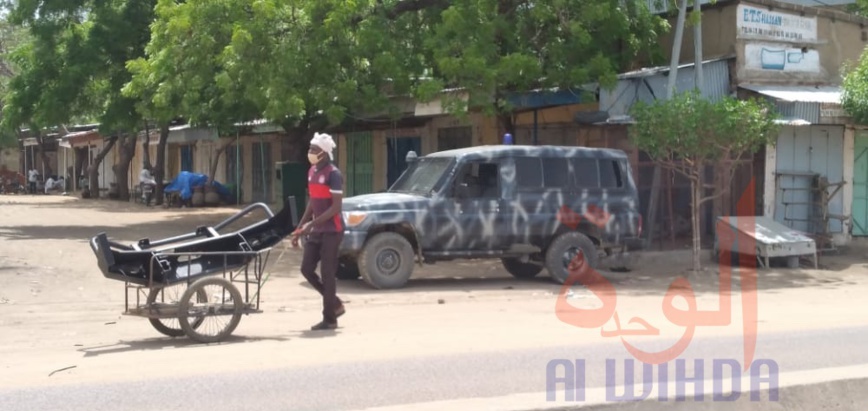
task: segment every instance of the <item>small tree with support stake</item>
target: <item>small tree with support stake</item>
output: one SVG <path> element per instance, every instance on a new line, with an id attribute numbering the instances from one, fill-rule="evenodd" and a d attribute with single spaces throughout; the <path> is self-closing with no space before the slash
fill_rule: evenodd
<path id="1" fill-rule="evenodd" d="M 708 100 L 695 91 L 675 95 L 671 100 L 660 100 L 650 104 L 639 102 L 631 112 L 636 124 L 630 128 L 630 139 L 637 148 L 644 151 L 661 167 L 680 173 L 690 180 L 691 187 L 692 209 L 693 271 L 700 271 L 700 229 L 699 218 L 701 205 L 724 194 L 730 185 L 736 168 L 731 166 L 743 157 L 754 153 L 775 139 L 778 130 L 773 109 L 767 102 L 752 99 L 746 100 L 725 97 L 718 101 Z M 715 165 L 715 172 L 723 172 L 722 187 L 703 184 L 703 170 L 708 165 Z M 703 196 L 706 188 L 711 188 L 712 194 Z"/>

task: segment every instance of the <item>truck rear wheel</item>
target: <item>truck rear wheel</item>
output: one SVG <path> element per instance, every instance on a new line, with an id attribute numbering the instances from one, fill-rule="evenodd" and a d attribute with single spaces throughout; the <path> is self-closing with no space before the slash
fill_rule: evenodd
<path id="1" fill-rule="evenodd" d="M 392 232 L 381 232 L 368 240 L 359 256 L 358 265 L 360 273 L 365 282 L 375 289 L 393 289 L 403 287 L 411 276 L 414 268 L 414 251 L 409 241 L 399 234 Z"/>
<path id="2" fill-rule="evenodd" d="M 510 274 L 516 278 L 523 279 L 528 279 L 536 277 L 543 269 L 543 265 L 539 264 L 524 262 L 517 258 L 502 258 L 501 260 L 504 267 Z"/>
<path id="3" fill-rule="evenodd" d="M 568 232 L 559 236 L 551 243 L 546 252 L 546 267 L 553 279 L 562 285 L 566 281 L 569 275 L 568 268 L 570 261 L 579 256 L 584 258 L 586 263 L 592 268 L 597 268 L 599 258 L 597 249 L 591 239 L 585 235 L 578 232 Z"/>

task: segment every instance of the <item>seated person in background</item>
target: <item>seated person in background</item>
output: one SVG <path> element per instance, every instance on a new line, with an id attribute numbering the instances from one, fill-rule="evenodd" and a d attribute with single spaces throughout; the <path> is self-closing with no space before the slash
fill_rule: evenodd
<path id="1" fill-rule="evenodd" d="M 145 204 L 149 207 L 153 196 L 153 193 L 156 188 L 156 181 L 152 176 L 150 172 L 150 168 L 148 165 L 144 165 L 140 173 L 139 178 L 139 183 L 142 190 L 142 199 Z"/>
<path id="2" fill-rule="evenodd" d="M 152 177 L 149 166 L 144 166 L 139 176 L 139 183 L 143 185 L 147 185 L 156 186 L 156 180 Z"/>
<path id="3" fill-rule="evenodd" d="M 46 180 L 44 185 L 44 189 L 45 195 L 52 191 L 62 192 L 64 188 L 64 181 L 63 177 L 51 176 Z"/>

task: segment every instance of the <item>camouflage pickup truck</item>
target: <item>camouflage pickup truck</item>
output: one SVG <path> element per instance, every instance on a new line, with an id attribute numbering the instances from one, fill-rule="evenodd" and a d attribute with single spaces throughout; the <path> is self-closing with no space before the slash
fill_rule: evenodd
<path id="1" fill-rule="evenodd" d="M 642 220 L 639 211 L 637 191 L 626 154 L 621 150 L 578 147 L 497 145 L 442 151 L 413 159 L 398 180 L 385 192 L 350 197 L 343 200 L 344 239 L 342 244 L 339 279 L 356 279 L 360 276 L 371 286 L 378 289 L 401 288 L 411 277 L 415 265 L 447 260 L 493 258 L 501 259 L 504 268 L 516 278 L 533 278 L 545 268 L 556 282 L 563 283 L 567 277 L 567 265 L 579 252 L 592 267 L 597 267 L 602 258 L 612 258 L 611 268 L 629 269 L 635 250 L 640 249 Z"/>

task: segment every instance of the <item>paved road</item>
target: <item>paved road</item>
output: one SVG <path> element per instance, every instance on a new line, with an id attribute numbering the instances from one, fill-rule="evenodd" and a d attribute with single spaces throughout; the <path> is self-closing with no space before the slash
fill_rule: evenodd
<path id="1" fill-rule="evenodd" d="M 213 374 L 192 378 L 160 378 L 129 383 L 50 387 L 12 391 L 0 391 L 0 410 L 146 410 L 342 410 L 461 398 L 497 396 L 527 392 L 543 392 L 546 388 L 545 372 L 548 361 L 554 358 L 586 359 L 587 388 L 605 386 L 605 364 L 607 358 L 617 359 L 619 368 L 616 384 L 622 385 L 624 360 L 631 358 L 620 344 L 576 345 L 555 346 L 507 352 L 486 352 L 402 360 L 345 363 L 338 365 L 225 374 Z M 868 352 L 863 344 L 868 338 L 868 327 L 854 327 L 759 335 L 756 357 L 775 360 L 781 373 L 868 363 Z M 742 339 L 727 337 L 694 341 L 682 357 L 687 359 L 687 376 L 694 376 L 693 359 L 703 359 L 705 379 L 712 379 L 712 360 L 716 358 L 742 359 Z M 669 364 L 670 379 L 675 373 L 675 364 Z M 741 383 L 744 390 L 750 387 L 746 377 Z M 667 348 L 662 341 L 659 346 L 650 348 Z"/>

